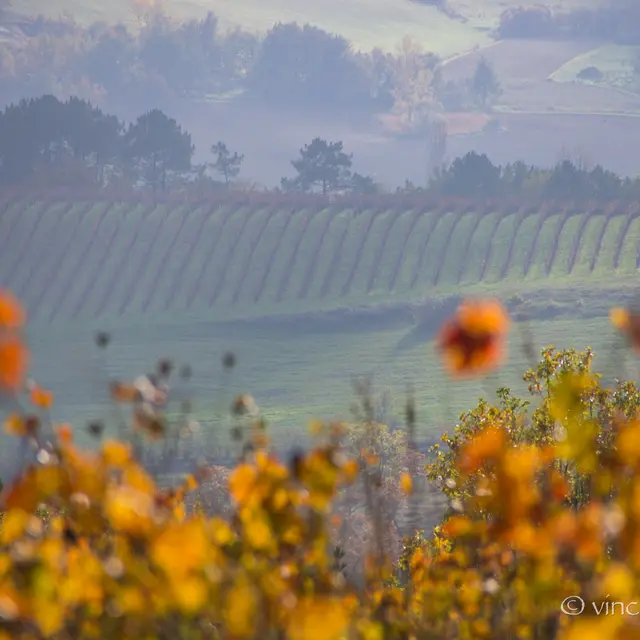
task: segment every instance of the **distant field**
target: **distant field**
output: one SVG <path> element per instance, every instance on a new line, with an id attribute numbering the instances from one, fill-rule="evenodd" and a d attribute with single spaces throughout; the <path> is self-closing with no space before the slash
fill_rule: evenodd
<path id="1" fill-rule="evenodd" d="M 584 68 L 595 67 L 601 72 L 603 77 L 595 84 L 613 87 L 624 90 L 637 91 L 637 82 L 634 78 L 634 65 L 640 54 L 640 47 L 615 45 L 606 45 L 588 51 L 571 59 L 554 72 L 549 78 L 556 82 L 581 83 L 589 85 L 595 83 L 580 79 L 578 75 Z"/>
<path id="2" fill-rule="evenodd" d="M 228 409 L 235 394 L 248 391 L 253 394 L 272 427 L 271 432 L 278 447 L 291 447 L 293 436 L 306 437 L 309 419 L 351 419 L 350 407 L 355 399 L 351 383 L 354 376 L 371 376 L 377 393 L 389 391 L 391 399 L 389 418 L 402 421 L 407 385 L 413 386 L 417 406 L 421 440 L 437 437 L 444 428 L 451 428 L 460 412 L 472 408 L 479 396 L 492 397 L 497 386 L 508 385 L 525 394 L 520 376 L 530 364 L 521 352 L 522 334 L 520 326 L 513 327 L 508 365 L 489 379 L 450 383 L 444 373 L 430 337 L 412 340 L 412 324 L 403 321 L 379 327 L 347 321 L 330 331 L 304 322 L 273 327 L 260 322 L 237 326 L 212 324 L 204 314 L 199 321 L 186 325 L 157 324 L 150 318 L 147 326 L 121 327 L 113 331 L 113 343 L 106 353 L 98 352 L 87 327 L 71 326 L 49 331 L 35 328 L 30 331 L 35 377 L 57 393 L 53 417 L 78 425 L 80 440 L 88 441 L 81 428 L 88 419 L 103 419 L 113 431 L 119 416 L 108 401 L 107 380 L 115 377 L 129 378 L 152 370 L 158 357 L 171 357 L 179 364 L 187 362 L 193 366 L 193 383 L 176 390 L 193 398 L 195 416 L 204 422 L 204 439 L 213 434 L 218 443 L 229 445 Z M 567 318 L 528 324 L 536 351 L 551 342 L 560 348 L 593 346 L 599 369 L 608 375 L 635 375 L 635 370 L 610 351 L 612 345 L 620 343 L 606 317 L 590 319 Z M 226 349 L 237 353 L 238 365 L 232 376 L 224 376 L 219 361 Z"/>
<path id="3" fill-rule="evenodd" d="M 432 7 L 410 0 L 350 0 L 347 4 L 342 0 L 325 0 L 321 2 L 297 0 L 173 0 L 162 3 L 167 13 L 181 19 L 204 16 L 207 11 L 213 11 L 219 18 L 223 28 L 239 25 L 248 30 L 264 32 L 278 22 L 310 23 L 332 32 L 340 34 L 350 40 L 356 48 L 369 49 L 376 47 L 392 51 L 406 34 L 420 41 L 426 49 L 446 57 L 470 50 L 491 41 L 488 31 L 496 26 L 501 12 L 508 7 L 535 5 L 535 0 L 473 0 L 452 0 L 449 4 L 456 18 L 451 18 Z M 111 0 L 107 2 L 79 0 L 59 0 L 52 2 L 41 0 L 13 0 L 12 4 L 17 11 L 28 14 L 42 13 L 55 18 L 65 12 L 84 23 L 100 20 L 125 22 L 133 27 L 137 26 L 132 0 Z M 584 6 L 588 0 L 557 0 L 545 3 L 552 6 Z"/>
<path id="4" fill-rule="evenodd" d="M 470 206 L 447 204 L 411 208 L 380 204 L 349 209 L 342 205 L 293 208 L 282 203 L 246 206 L 224 201 L 185 205 L 133 202 L 74 202 L 70 201 L 7 202 L 0 219 L 0 279 L 23 299 L 35 324 L 58 325 L 78 321 L 142 318 L 206 317 L 218 321 L 407 302 L 429 295 L 457 293 L 489 286 L 505 291 L 572 284 L 607 285 L 611 277 L 633 281 L 639 269 L 640 216 L 637 208 L 619 205 L 593 210 L 525 207 Z"/>
<path id="5" fill-rule="evenodd" d="M 484 57 L 493 67 L 503 90 L 494 109 L 498 112 L 511 111 L 515 112 L 633 114 L 640 114 L 640 97 L 621 90 L 629 88 L 630 74 L 631 47 L 619 47 L 611 46 L 594 49 L 592 43 L 532 40 L 501 40 L 487 47 L 452 60 L 444 65 L 444 78 L 459 81 L 471 76 L 479 60 Z M 606 76 L 602 83 L 582 83 L 576 77 L 580 70 L 591 65 L 598 66 Z"/>
<path id="6" fill-rule="evenodd" d="M 181 390 L 194 396 L 197 417 L 206 418 L 223 440 L 229 425 L 221 418 L 236 392 L 252 391 L 283 444 L 289 431 L 303 432 L 310 417 L 349 418 L 352 375 L 372 375 L 377 389 L 392 392 L 392 415 L 401 416 L 406 385 L 414 385 L 425 437 L 438 431 L 474 402 L 478 394 L 488 394 L 499 382 L 512 384 L 526 363 L 518 348 L 522 334 L 514 330 L 511 366 L 491 380 L 448 386 L 432 346 L 433 335 L 417 332 L 407 304 L 454 294 L 483 293 L 508 299 L 516 293 L 564 319 L 532 323 L 536 349 L 549 342 L 581 348 L 589 344 L 601 352 L 609 351 L 613 337 L 606 318 L 607 308 L 635 286 L 639 264 L 640 211 L 619 206 L 583 211 L 553 207 L 544 210 L 462 206 L 416 207 L 372 206 L 361 210 L 338 207 L 295 209 L 284 204 L 242 206 L 213 202 L 196 205 L 49 201 L 7 203 L 0 213 L 0 283 L 12 289 L 27 304 L 34 376 L 57 393 L 54 417 L 80 423 L 90 418 L 116 419 L 107 397 L 107 380 L 150 372 L 159 357 L 194 366 L 193 387 Z M 237 353 L 240 364 L 232 379 L 221 377 L 220 358 L 226 349 Z M 113 344 L 104 355 L 93 347 L 92 334 L 99 328 L 113 333 Z M 354 307 L 369 307 L 371 313 L 349 313 Z M 313 312 L 333 312 L 329 322 Z M 569 313 L 583 314 L 579 321 L 565 319 Z"/>
<path id="7" fill-rule="evenodd" d="M 377 47 L 392 51 L 405 35 L 410 35 L 423 43 L 427 49 L 444 56 L 451 56 L 490 41 L 488 33 L 474 28 L 474 23 L 453 20 L 434 8 L 406 0 L 351 0 L 347 3 L 337 0 L 324 0 L 320 2 L 289 0 L 175 0 L 164 3 L 167 13 L 179 19 L 201 18 L 210 10 L 218 16 L 222 29 L 240 26 L 249 31 L 264 33 L 278 22 L 310 23 L 331 32 L 340 34 L 350 40 L 356 48 L 366 50 Z M 131 0 L 111 0 L 107 3 L 78 0 L 62 0 L 54 4 L 43 0 L 15 0 L 13 4 L 16 10 L 26 14 L 40 12 L 50 16 L 59 16 L 64 10 L 80 21 L 87 23 L 98 20 L 122 21 L 135 28 L 137 24 Z"/>

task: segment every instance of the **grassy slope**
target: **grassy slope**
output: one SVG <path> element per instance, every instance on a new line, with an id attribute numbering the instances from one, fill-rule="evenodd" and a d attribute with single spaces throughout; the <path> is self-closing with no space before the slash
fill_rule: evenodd
<path id="1" fill-rule="evenodd" d="M 556 82 L 582 82 L 589 85 L 589 81 L 581 80 L 578 76 L 581 70 L 592 66 L 598 68 L 603 75 L 602 79 L 598 84 L 615 87 L 619 89 L 635 91 L 633 67 L 635 61 L 640 53 L 640 48 L 635 46 L 605 45 L 591 50 L 570 60 L 564 64 L 551 75 L 550 79 Z"/>
<path id="2" fill-rule="evenodd" d="M 448 385 L 431 342 L 411 340 L 411 325 L 400 323 L 386 327 L 348 326 L 331 333 L 311 327 L 270 327 L 258 324 L 243 327 L 217 326 L 202 321 L 177 334 L 175 326 L 153 326 L 114 331 L 114 342 L 104 360 L 92 344 L 90 332 L 59 330 L 52 336 L 31 332 L 35 376 L 57 393 L 58 402 L 53 415 L 58 419 L 71 419 L 80 424 L 86 419 L 101 418 L 114 425 L 117 416 L 107 401 L 106 384 L 109 377 L 132 376 L 151 370 L 158 356 L 171 356 L 178 362 L 191 362 L 194 368 L 194 382 L 189 390 L 195 400 L 196 416 L 210 420 L 222 416 L 235 393 L 251 390 L 271 423 L 277 440 L 283 444 L 287 432 L 304 430 L 310 417 L 350 418 L 349 407 L 354 398 L 350 384 L 351 376 L 372 375 L 377 391 L 391 391 L 394 415 L 402 415 L 402 405 L 407 384 L 414 386 L 421 423 L 421 435 L 426 438 L 452 422 L 460 411 L 471 407 L 478 395 L 488 396 L 500 384 L 520 385 L 517 378 L 527 365 L 519 347 L 522 339 L 518 327 L 513 332 L 510 358 L 507 367 L 486 381 L 458 382 L 452 386 Z M 602 367 L 610 375 L 613 364 L 604 357 L 613 342 L 613 332 L 605 318 L 579 321 L 566 319 L 531 323 L 536 349 L 552 342 L 558 346 L 582 348 L 590 344 L 601 356 Z M 238 355 L 239 365 L 231 378 L 226 380 L 219 365 L 221 353 L 230 348 Z M 222 427 L 221 438 L 225 438 L 224 421 L 219 422 Z"/>
<path id="3" fill-rule="evenodd" d="M 34 346 L 34 374 L 58 393 L 57 419 L 110 418 L 105 390 L 108 377 L 131 376 L 151 370 L 156 359 L 165 356 L 194 365 L 196 409 L 201 415 L 226 406 L 234 392 L 251 389 L 281 434 L 315 416 L 346 417 L 352 395 L 348 382 L 353 374 L 374 374 L 377 388 L 389 388 L 400 404 L 406 384 L 414 384 L 427 433 L 448 422 L 478 394 L 495 387 L 495 382 L 462 384 L 445 393 L 444 378 L 427 338 L 415 338 L 410 319 L 399 315 L 380 323 L 375 318 L 350 320 L 346 317 L 331 330 L 322 321 L 298 314 L 364 304 L 406 302 L 428 295 L 475 292 L 506 296 L 518 293 L 567 313 L 582 304 L 595 319 L 535 323 L 536 347 L 552 341 L 561 346 L 608 348 L 610 335 L 603 317 L 619 291 L 633 286 L 640 233 L 640 218 L 574 215 L 565 220 L 558 209 L 552 209 L 540 228 L 540 216 L 442 209 L 442 217 L 431 212 L 386 210 L 299 212 L 268 207 L 195 206 L 186 217 L 182 206 L 114 205 L 83 203 L 19 203 L 0 217 L 0 280 L 24 299 L 32 317 L 29 336 Z M 227 349 L 237 351 L 241 365 L 220 399 L 219 356 Z M 114 331 L 114 345 L 102 363 L 90 340 L 96 327 Z M 287 322 L 259 319 L 267 314 L 295 314 Z M 247 324 L 217 322 L 242 317 L 255 319 Z M 523 366 L 516 353 L 512 373 Z"/>

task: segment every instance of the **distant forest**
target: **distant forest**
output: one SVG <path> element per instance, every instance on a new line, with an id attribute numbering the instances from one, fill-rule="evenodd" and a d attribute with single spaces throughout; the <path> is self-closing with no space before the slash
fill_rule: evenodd
<path id="1" fill-rule="evenodd" d="M 609 0 L 609 5 L 590 8 L 577 8 L 570 10 L 561 10 L 540 5 L 534 7 L 509 9 L 503 12 L 496 34 L 497 38 L 525 38 L 575 40 L 598 40 L 623 45 L 640 45 L 640 3 L 635 0 Z"/>
<path id="2" fill-rule="evenodd" d="M 97 195 L 108 192 L 126 197 L 143 192 L 181 194 L 198 197 L 229 191 L 256 190 L 242 178 L 243 152 L 228 148 L 224 141 L 210 141 L 211 161 L 195 165 L 193 160 L 194 148 L 190 133 L 159 109 L 149 110 L 128 124 L 75 96 L 63 102 L 50 94 L 35 99 L 23 100 L 0 111 L 0 189 L 9 190 L 15 187 L 50 189 L 75 189 Z M 519 162 L 497 167 L 485 156 L 471 152 L 447 165 L 439 164 L 422 187 L 407 183 L 395 193 L 468 198 L 504 198 L 534 200 L 546 199 L 599 202 L 640 199 L 640 178 L 623 178 L 599 166 L 591 167 L 565 159 L 549 170 L 538 168 Z M 275 192 L 317 193 L 325 196 L 372 195 L 384 193 L 384 188 L 370 177 L 353 171 L 354 158 L 340 141 L 328 141 L 315 137 L 291 160 L 292 174 L 284 177 Z"/>
<path id="3" fill-rule="evenodd" d="M 49 93 L 63 99 L 76 95 L 125 118 L 153 108 L 171 109 L 178 101 L 236 99 L 240 95 L 267 105 L 394 111 L 413 130 L 441 111 L 487 110 L 492 102 L 487 83 L 478 82 L 478 77 L 456 82 L 442 80 L 441 61 L 429 51 L 429 43 L 405 38 L 393 54 L 376 49 L 369 52 L 355 52 L 347 40 L 309 25 L 277 24 L 262 37 L 240 29 L 222 32 L 214 15 L 179 23 L 150 8 L 139 15 L 141 29 L 135 33 L 123 26 L 98 23 L 85 27 L 68 20 L 53 21 L 42 18 L 5 24 L 6 37 L 0 38 L 0 82 L 3 88 L 0 107 L 22 99 Z M 587 39 L 640 45 L 640 4 L 634 0 L 614 0 L 609 8 L 559 12 L 541 8 L 506 10 L 495 33 L 495 38 L 538 38 Z"/>
<path id="4" fill-rule="evenodd" d="M 308 25 L 277 24 L 263 37 L 238 29 L 222 33 L 214 13 L 205 18 L 178 23 L 155 11 L 141 17 L 142 28 L 135 34 L 124 26 L 98 23 L 86 28 L 71 21 L 52 21 L 41 18 L 20 26 L 21 38 L 0 40 L 0 79 L 4 104 L 49 93 L 64 99 L 74 94 L 108 110 L 131 114 L 156 107 L 169 108 L 179 99 L 222 99 L 244 93 L 265 103 L 336 108 L 410 109 L 420 102 L 434 104 L 433 90 L 438 83 L 436 71 L 439 59 L 417 43 L 407 38 L 401 43 L 395 56 L 376 49 L 369 53 L 354 52 L 346 39 Z M 466 88 L 459 87 L 460 99 L 472 100 Z M 415 91 L 417 84 L 425 86 L 422 93 Z"/>

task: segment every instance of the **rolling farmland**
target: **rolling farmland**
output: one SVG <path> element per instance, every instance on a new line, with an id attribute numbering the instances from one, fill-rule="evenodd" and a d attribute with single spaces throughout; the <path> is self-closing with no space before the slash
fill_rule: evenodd
<path id="1" fill-rule="evenodd" d="M 509 297 L 515 294 L 573 310 L 575 300 L 583 296 L 592 312 L 578 324 L 566 319 L 532 323 L 536 349 L 552 341 L 560 347 L 592 345 L 598 354 L 608 350 L 612 334 L 607 328 L 606 307 L 622 291 L 633 290 L 640 261 L 640 207 L 618 203 L 583 209 L 560 205 L 503 205 L 439 202 L 431 204 L 388 198 L 367 202 L 324 203 L 269 199 L 254 203 L 225 200 L 194 203 L 47 200 L 39 198 L 7 201 L 0 208 L 0 284 L 12 289 L 27 305 L 34 377 L 56 393 L 55 419 L 79 422 L 95 417 L 112 420 L 106 389 L 109 377 L 131 377 L 150 370 L 159 356 L 190 363 L 195 371 L 190 390 L 198 416 L 224 411 L 233 394 L 250 389 L 279 433 L 302 426 L 311 417 L 343 418 L 349 415 L 352 375 L 373 375 L 377 390 L 390 390 L 400 414 L 406 384 L 414 385 L 425 430 L 438 430 L 483 394 L 527 366 L 516 347 L 509 368 L 489 383 L 475 382 L 447 388 L 439 362 L 426 337 L 413 338 L 414 320 L 405 309 L 427 298 L 443 298 L 452 294 L 479 293 Z M 228 348 L 238 354 L 240 365 L 231 380 L 220 378 L 219 358 Z M 92 332 L 98 329 L 109 330 L 115 338 L 104 359 L 92 345 Z M 349 315 L 356 309 L 371 309 L 375 315 Z M 327 316 L 315 312 L 332 312 L 337 320 L 327 324 Z"/>
<path id="2" fill-rule="evenodd" d="M 126 202 L 17 201 L 6 203 L 0 215 L 0 279 L 24 300 L 33 323 L 53 324 L 77 320 L 192 314 L 206 314 L 211 321 L 410 301 L 425 296 L 472 291 L 487 284 L 509 290 L 513 287 L 545 287 L 574 282 L 632 279 L 640 265 L 640 208 L 615 202 L 607 207 L 585 209 L 556 205 L 516 207 L 443 203 L 431 206 L 395 207 L 388 204 L 352 206 L 322 205 L 305 206 L 282 203 L 246 205 L 222 201 L 185 204 Z"/>

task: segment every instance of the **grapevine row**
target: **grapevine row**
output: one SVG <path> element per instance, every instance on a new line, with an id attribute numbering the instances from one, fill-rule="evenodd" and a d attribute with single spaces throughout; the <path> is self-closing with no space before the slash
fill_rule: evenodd
<path id="1" fill-rule="evenodd" d="M 513 266 L 516 241 L 523 221 L 531 215 L 537 215 L 535 232 L 525 248 L 524 273 L 529 275 L 544 242 L 546 251 L 542 273 L 550 276 L 562 246 L 568 248 L 567 273 L 572 273 L 584 249 L 587 225 L 594 216 L 605 216 L 588 269 L 594 270 L 605 240 L 615 242 L 614 269 L 619 268 L 633 222 L 640 214 L 640 207 L 614 202 L 602 208 L 593 203 L 578 210 L 573 206 L 548 203 L 541 208 L 531 204 L 514 207 L 510 202 L 501 207 L 485 202 L 482 206 L 442 201 L 435 208 L 361 205 L 350 210 L 344 227 L 326 248 L 327 239 L 338 214 L 346 211 L 344 205 L 320 206 L 261 204 L 230 207 L 227 215 L 218 216 L 227 206 L 218 202 L 200 202 L 173 209 L 150 200 L 134 211 L 129 202 L 105 201 L 99 212 L 95 203 L 72 203 L 62 200 L 16 200 L 6 196 L 0 203 L 4 225 L 0 245 L 5 257 L 1 279 L 31 304 L 30 312 L 36 316 L 46 300 L 51 302 L 48 320 L 85 313 L 88 301 L 95 305 L 90 314 L 98 318 L 113 307 L 120 315 L 127 311 L 144 274 L 151 281 L 143 293 L 140 312 L 148 312 L 160 296 L 159 307 L 167 311 L 182 289 L 189 309 L 202 293 L 203 279 L 208 276 L 212 261 L 225 266 L 234 258 L 233 283 L 224 267 L 213 274 L 211 287 L 207 289 L 208 306 L 215 306 L 229 286 L 230 304 L 237 304 L 252 272 L 255 252 L 259 250 L 260 275 L 248 294 L 257 304 L 274 275 L 273 267 L 279 255 L 285 270 L 274 285 L 278 302 L 288 293 L 294 267 L 301 273 L 297 299 L 308 298 L 321 255 L 328 248 L 327 267 L 320 284 L 320 298 L 326 298 L 332 291 L 339 268 L 345 271 L 345 279 L 336 293 L 340 298 L 352 294 L 355 283 L 369 294 L 375 286 L 392 235 L 395 239 L 389 282 L 383 287 L 393 292 L 404 264 L 412 258 L 409 286 L 416 288 L 426 262 L 429 243 L 433 243 L 438 255 L 433 257 L 433 273 L 428 274 L 432 287 L 441 283 L 454 239 L 462 252 L 454 265 L 456 280 L 460 284 L 469 265 L 472 246 L 477 249 L 474 261 L 486 255 L 479 269 L 479 281 L 484 279 L 496 245 L 495 236 L 502 221 L 511 214 L 517 216 L 504 263 L 500 265 L 500 278 L 505 278 Z M 43 225 L 53 222 L 68 232 L 54 252 L 43 244 L 48 232 Z M 485 216 L 496 211 L 495 223 L 483 225 L 483 236 L 492 228 L 488 244 L 476 247 L 478 228 Z M 278 235 L 268 234 L 270 248 L 264 245 L 266 233 L 278 213 L 287 216 L 278 222 Z M 426 228 L 408 256 L 407 249 L 422 219 Z M 610 219 L 623 214 L 622 228 L 611 239 Z M 194 234 L 190 249 L 173 258 L 186 235 Z M 194 259 L 202 262 L 193 279 L 183 280 Z M 434 236 L 439 223 L 450 212 L 453 216 L 446 229 Z M 179 218 L 177 230 L 166 239 L 168 220 Z M 231 218 L 237 221 L 238 233 L 224 235 Z M 250 244 L 245 256 L 234 256 L 241 241 Z M 152 232 L 148 244 L 141 246 L 140 235 L 145 228 Z M 315 235 L 308 236 L 314 215 L 326 215 L 326 219 L 311 227 Z M 115 248 L 124 255 L 113 257 L 107 274 L 104 265 Z M 91 229 L 79 230 L 86 215 L 91 215 Z M 559 214 L 554 237 L 546 226 Z M 475 211 L 474 222 L 465 219 L 463 240 L 460 220 Z M 160 239 L 164 250 L 150 262 Z M 73 287 L 74 278 L 79 272 L 87 279 Z M 365 215 L 355 235 L 353 219 Z M 349 266 L 342 258 L 349 241 Z M 247 239 L 247 228 L 255 222 L 258 226 Z M 124 216 L 135 216 L 133 223 L 124 224 Z M 168 279 L 167 287 L 159 294 L 163 279 Z M 303 261 L 299 249 L 307 245 Z M 80 234 L 87 244 L 78 247 Z M 635 261 L 640 265 L 640 243 Z M 389 219 L 375 224 L 383 214 Z M 377 258 L 369 265 L 372 250 Z M 104 295 L 97 296 L 96 283 Z M 566 225 L 571 218 L 571 234 Z M 106 219 L 110 224 L 105 237 Z"/>
<path id="2" fill-rule="evenodd" d="M 314 273 L 316 269 L 316 265 L 327 234 L 334 216 L 340 213 L 340 209 L 331 207 L 328 211 L 326 221 L 320 234 L 314 251 L 307 264 L 307 268 L 301 281 L 300 288 L 297 294 L 297 299 L 300 300 L 305 298 L 313 280 Z M 285 268 L 284 278 L 278 290 L 276 301 L 281 302 L 284 296 L 292 270 L 296 258 L 306 230 L 306 225 L 305 228 L 301 233 L 286 270 Z M 308 218 L 310 223 L 311 217 Z"/>
<path id="3" fill-rule="evenodd" d="M 152 216 L 157 207 L 154 205 L 148 205 L 139 217 L 135 230 L 130 239 L 121 262 L 111 273 L 105 290 L 105 294 L 100 301 L 94 313 L 94 317 L 97 317 L 108 307 L 108 303 L 111 299 L 117 283 L 126 272 L 126 268 L 129 262 L 131 254 L 133 255 L 137 239 L 141 229 L 146 224 L 147 218 Z"/>
<path id="4" fill-rule="evenodd" d="M 186 308 L 190 309 L 194 301 L 199 294 L 199 287 L 206 273 L 207 269 L 227 226 L 234 216 L 244 211 L 246 207 L 239 207 L 234 209 L 227 211 L 217 233 L 211 233 L 211 241 L 205 253 L 205 259 L 202 264 L 201 268 L 190 290 L 187 294 L 186 301 Z M 195 250 L 193 254 L 197 255 Z"/>
<path id="5" fill-rule="evenodd" d="M 625 222 L 620 232 L 617 242 L 614 258 L 614 269 L 618 269 L 620 264 L 621 254 L 624 242 L 632 223 L 640 214 L 640 207 L 636 202 L 632 209 L 628 210 Z"/>
<path id="6" fill-rule="evenodd" d="M 519 230 L 524 220 L 535 212 L 536 207 L 525 207 L 520 208 L 515 214 L 517 217 L 515 224 L 514 231 L 510 239 L 506 257 L 500 271 L 500 279 L 506 278 L 512 261 Z M 496 222 L 491 238 L 481 273 L 480 280 L 484 278 L 487 269 L 493 254 L 494 245 L 493 241 L 499 225 L 511 212 L 507 212 L 504 216 L 500 216 Z"/>
<path id="7" fill-rule="evenodd" d="M 263 216 L 264 220 L 260 229 L 257 235 L 251 243 L 250 249 L 244 258 L 244 262 L 240 276 L 230 303 L 235 304 L 239 297 L 246 279 L 250 271 L 251 267 L 252 258 L 256 249 L 261 241 L 268 226 L 271 221 L 282 209 L 278 207 L 274 207 L 269 213 Z M 287 223 L 299 213 L 295 208 L 287 212 Z"/>
<path id="8" fill-rule="evenodd" d="M 386 212 L 386 209 L 382 208 L 372 212 L 369 218 L 365 231 L 362 236 L 356 250 L 355 259 L 341 290 L 340 296 L 346 296 L 349 292 L 361 261 L 366 243 L 370 238 L 370 233 L 377 218 L 378 217 Z"/>
<path id="9" fill-rule="evenodd" d="M 195 234 L 195 241 L 191 251 L 185 251 L 179 267 L 175 270 L 173 278 L 167 289 L 167 294 L 164 302 L 163 311 L 167 311 L 170 308 L 171 302 L 183 286 L 183 278 L 185 271 L 188 267 L 190 260 L 196 253 L 196 249 L 200 241 L 203 236 L 203 232 L 207 222 L 218 212 L 224 212 L 225 208 L 215 204 L 211 204 L 206 211 L 203 212 L 202 218 Z"/>

